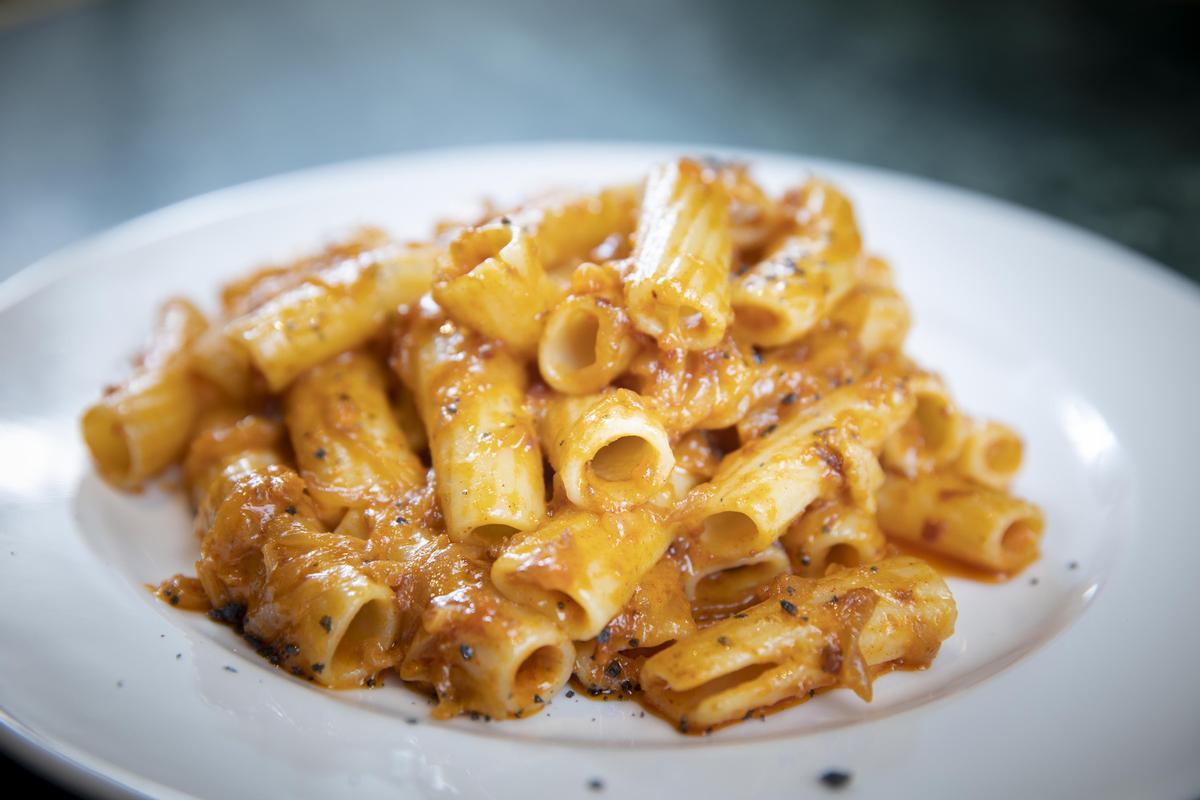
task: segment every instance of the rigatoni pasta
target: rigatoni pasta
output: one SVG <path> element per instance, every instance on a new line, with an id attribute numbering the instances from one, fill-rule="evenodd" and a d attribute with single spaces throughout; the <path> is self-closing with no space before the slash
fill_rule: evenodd
<path id="1" fill-rule="evenodd" d="M 208 326 L 203 316 L 189 301 L 176 299 L 166 302 L 160 310 L 154 334 L 133 375 L 122 384 L 109 387 L 101 400 L 86 410 L 81 421 L 83 436 L 98 470 L 105 479 L 124 489 L 134 489 L 179 458 L 186 447 L 199 408 L 197 388 L 189 374 L 190 347 Z"/>
<path id="2" fill-rule="evenodd" d="M 294 677 L 332 688 L 379 687 L 392 676 L 432 697 L 434 718 L 516 719 L 540 713 L 562 693 L 639 701 L 686 733 L 699 733 L 843 686 L 869 701 L 874 679 L 895 668 L 926 668 L 953 631 L 959 609 L 935 566 L 955 561 L 1007 577 L 1036 560 L 1045 522 L 1039 507 L 1008 492 L 1024 456 L 1021 438 L 1003 423 L 977 421 L 959 409 L 945 381 L 904 354 L 911 313 L 886 261 L 866 250 L 848 196 L 817 177 L 776 195 L 756 182 L 744 164 L 682 157 L 654 169 L 644 183 L 549 195 L 463 223 L 442 222 L 426 242 L 397 243 L 379 228 L 365 228 L 291 263 L 271 264 L 226 285 L 212 321 L 185 300 L 169 301 L 135 373 L 83 414 L 83 433 L 101 477 L 120 489 L 136 489 L 179 465 L 200 546 L 193 579 L 177 574 L 155 589 L 162 600 L 229 624 L 263 656 Z"/>
<path id="3" fill-rule="evenodd" d="M 432 462 L 438 475 L 437 492 L 449 536 L 455 541 L 495 545 L 515 531 L 534 529 L 545 515 L 545 493 L 541 452 L 525 397 L 527 378 L 524 364 L 503 347 L 445 319 L 435 304 L 426 303 L 397 341 L 397 363 L 401 376 L 416 398 L 418 410 L 428 432 Z"/>

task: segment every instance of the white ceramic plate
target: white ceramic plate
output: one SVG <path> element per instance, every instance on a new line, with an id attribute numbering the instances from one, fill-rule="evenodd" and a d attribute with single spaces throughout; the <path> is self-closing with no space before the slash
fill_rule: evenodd
<path id="1" fill-rule="evenodd" d="M 815 169 L 842 184 L 856 202 L 869 247 L 891 258 L 917 318 L 910 349 L 945 375 L 966 409 L 1012 422 L 1026 437 L 1029 458 L 1016 490 L 1046 507 L 1048 526 L 1043 558 L 1020 579 L 999 587 L 951 581 L 960 608 L 958 630 L 929 671 L 885 676 L 869 706 L 844 691 L 704 738 L 684 738 L 634 705 L 555 697 L 547 714 L 516 723 L 430 722 L 427 703 L 393 681 L 377 691 L 326 693 L 269 666 L 227 629 L 156 602 L 142 585 L 190 568 L 196 552 L 181 499 L 158 491 L 124 497 L 100 483 L 90 469 L 76 431 L 79 412 L 124 366 L 146 332 L 156 303 L 173 292 L 211 301 L 219 281 L 261 261 L 299 253 L 354 223 L 378 221 L 402 235 L 421 236 L 436 216 L 469 209 L 484 195 L 507 199 L 552 186 L 634 177 L 657 159 L 708 148 L 618 145 L 532 145 L 418 154 L 317 170 L 223 191 L 155 213 L 51 257 L 0 288 L 0 739 L 13 752 L 89 793 L 165 796 L 396 797 L 667 796 L 794 796 L 827 791 L 817 777 L 832 767 L 853 773 L 846 796 L 1191 796 L 1200 791 L 1199 591 L 1200 537 L 1194 510 L 1200 304 L 1195 288 L 1126 250 L 1034 214 L 963 192 L 877 171 L 763 153 L 739 153 L 775 189 Z"/>

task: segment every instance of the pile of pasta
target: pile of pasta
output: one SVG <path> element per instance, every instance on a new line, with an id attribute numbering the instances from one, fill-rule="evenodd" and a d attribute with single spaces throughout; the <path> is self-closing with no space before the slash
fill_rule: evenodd
<path id="1" fill-rule="evenodd" d="M 1011 575 L 1037 558 L 1043 514 L 1007 490 L 1023 458 L 1020 438 L 1000 423 L 973 420 L 957 408 L 943 381 L 901 352 L 911 318 L 886 262 L 865 252 L 851 204 L 832 184 L 815 178 L 771 198 L 741 164 L 684 158 L 655 168 L 641 184 L 545 197 L 465 223 L 441 223 L 429 241 L 405 244 L 368 228 L 294 263 L 263 268 L 222 288 L 220 314 L 209 320 L 187 300 L 169 300 L 132 375 L 85 412 L 81 426 L 101 476 L 130 491 L 177 463 L 196 513 L 197 580 L 177 575 L 159 588 L 160 598 L 235 625 L 273 664 L 327 687 L 375 686 L 386 669 L 436 697 L 436 714 L 518 718 L 539 712 L 573 677 L 589 696 L 636 698 L 686 732 L 698 732 L 839 686 L 870 700 L 872 679 L 886 670 L 927 666 L 955 627 L 956 604 L 941 575 L 911 548 Z"/>

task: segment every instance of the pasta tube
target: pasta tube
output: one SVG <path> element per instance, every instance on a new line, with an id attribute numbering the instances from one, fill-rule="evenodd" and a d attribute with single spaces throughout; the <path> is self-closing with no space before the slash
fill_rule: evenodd
<path id="1" fill-rule="evenodd" d="M 810 181 L 785 202 L 794 208 L 794 228 L 764 259 L 737 278 L 731 291 L 736 331 L 756 345 L 777 346 L 796 341 L 813 328 L 859 281 L 862 273 L 861 241 L 850 202 L 831 185 L 822 181 Z"/>
<path id="2" fill-rule="evenodd" d="M 285 431 L 280 423 L 260 415 L 245 414 L 241 409 L 226 408 L 215 410 L 202 419 L 183 462 L 184 480 L 194 506 L 201 509 L 210 495 L 216 504 L 224 501 L 237 477 L 262 470 L 269 466 L 284 464 Z M 200 514 L 201 535 L 212 524 Z"/>
<path id="3" fill-rule="evenodd" d="M 639 187 L 631 185 L 605 188 L 593 193 L 552 195 L 508 214 L 510 222 L 529 231 L 547 273 L 568 273 L 577 262 L 593 257 L 593 252 L 613 238 L 624 239 L 631 233 L 636 222 L 640 194 Z M 607 254 L 606 258 L 619 257 Z"/>
<path id="4" fill-rule="evenodd" d="M 648 177 L 636 234 L 637 243 L 625 287 L 626 308 L 637 329 L 655 338 L 664 349 L 702 350 L 716 346 L 724 336 L 731 317 L 728 280 L 732 253 L 728 194 L 714 172 L 689 159 L 681 159 L 654 170 Z"/>
<path id="5" fill-rule="evenodd" d="M 726 161 L 716 163 L 708 162 L 719 171 L 720 178 L 730 197 L 731 238 L 736 253 L 740 256 L 761 251 L 778 231 L 782 221 L 782 209 L 752 178 L 746 164 Z"/>
<path id="6" fill-rule="evenodd" d="M 1023 444 L 1017 433 L 1007 426 L 993 421 L 971 423 L 968 427 L 956 465 L 958 472 L 976 482 L 997 490 L 1006 490 L 1020 468 L 1023 455 Z"/>
<path id="7" fill-rule="evenodd" d="M 364 226 L 353 231 L 344 239 L 331 242 L 315 253 L 286 264 L 272 265 L 254 271 L 244 277 L 225 284 L 221 290 L 221 303 L 225 315 L 231 318 L 247 313 L 259 307 L 274 297 L 298 285 L 311 275 L 348 259 L 354 259 L 369 251 L 385 247 L 388 243 L 388 236 L 381 228 Z"/>
<path id="8" fill-rule="evenodd" d="M 1043 512 L 1036 506 L 1002 491 L 975 484 L 959 475 L 943 473 L 927 473 L 911 479 L 889 474 L 878 492 L 878 517 L 880 525 L 889 536 L 917 544 L 937 553 L 955 558 L 974 566 L 1003 573 L 1017 573 L 1037 558 L 1044 525 Z"/>
<path id="9" fill-rule="evenodd" d="M 712 480 L 693 489 L 680 504 L 673 518 L 681 529 L 697 537 L 704 548 L 720 558 L 736 559 L 757 553 L 779 538 L 787 527 L 812 501 L 847 489 L 856 500 L 871 509 L 873 491 L 881 478 L 874 453 L 911 412 L 913 401 L 904 380 L 887 372 L 877 372 L 868 378 L 832 392 L 810 408 L 783 423 L 765 437 L 751 442 L 726 457 Z"/>
<path id="10" fill-rule="evenodd" d="M 810 577 L 819 577 L 825 574 L 827 567 L 834 564 L 852 567 L 881 560 L 887 553 L 886 540 L 873 514 L 858 506 L 837 500 L 817 503 L 792 524 L 780 541 L 790 558 L 793 571 L 797 574 Z"/>
<path id="11" fill-rule="evenodd" d="M 228 338 L 222 326 L 217 325 L 209 328 L 195 340 L 192 350 L 191 365 L 193 372 L 217 386 L 227 397 L 236 402 L 247 402 L 262 394 L 265 388 L 261 376 L 256 373 L 247 351 Z"/>
<path id="12" fill-rule="evenodd" d="M 428 304 L 399 339 L 397 365 L 402 378 L 414 395 L 428 434 L 433 465 L 438 476 L 437 491 L 449 537 L 455 541 L 497 544 L 516 531 L 538 528 L 545 514 L 545 488 L 541 455 L 532 418 L 525 405 L 526 375 L 523 364 L 503 349 L 444 319 L 433 304 Z"/>
<path id="13" fill-rule="evenodd" d="M 953 463 L 961 452 L 967 429 L 967 421 L 958 409 L 945 385 L 939 377 L 930 373 L 918 372 L 910 378 L 910 385 L 917 402 L 910 418 L 885 443 L 882 455 L 882 463 L 889 468 L 910 477 Z"/>
<path id="14" fill-rule="evenodd" d="M 237 625 L 273 663 L 329 687 L 358 687 L 392 664 L 398 617 L 394 596 L 388 587 L 370 578 L 364 569 L 364 541 L 323 531 L 298 475 L 288 469 L 275 466 L 238 476 L 215 512 L 210 528 L 203 538 L 196 572 L 218 618 Z"/>
<path id="15" fill-rule="evenodd" d="M 723 559 L 704 552 L 701 547 L 693 547 L 689 552 L 691 569 L 686 581 L 687 590 L 698 616 L 707 619 L 726 616 L 753 604 L 761 588 L 780 575 L 787 573 L 790 567 L 788 556 L 781 544 L 777 542 L 754 554 L 736 559 Z"/>
<path id="16" fill-rule="evenodd" d="M 101 477 L 118 488 L 134 489 L 181 457 L 186 447 L 199 408 L 196 389 L 188 375 L 191 345 L 207 326 L 203 315 L 187 300 L 175 299 L 166 302 L 160 309 L 152 337 L 133 374 L 123 384 L 107 388 L 102 399 L 86 410 L 81 421 L 82 433 Z"/>
<path id="17" fill-rule="evenodd" d="M 301 476 L 303 477 L 324 521 L 334 525 L 349 508 L 361 508 L 376 502 L 387 502 L 424 483 L 425 469 L 410 449 L 397 423 L 387 396 L 387 375 L 377 360 L 364 352 L 348 352 L 308 370 L 292 383 L 284 397 L 284 414 Z"/>
<path id="18" fill-rule="evenodd" d="M 430 686 L 439 700 L 433 715 L 444 718 L 467 711 L 499 718 L 528 716 L 536 713 L 565 685 L 571 674 L 574 650 L 566 633 L 550 619 L 499 594 L 489 575 L 491 566 L 482 547 L 452 542 L 446 535 L 429 533 L 408 516 L 398 520 L 388 515 L 372 535 L 371 547 L 390 558 L 401 616 L 401 642 L 405 655 L 396 670 L 402 679 Z"/>
<path id="19" fill-rule="evenodd" d="M 248 354 L 250 362 L 264 376 L 271 392 L 279 392 L 306 370 L 346 350 L 359 347 L 381 329 L 388 314 L 393 313 L 398 306 L 414 303 L 430 286 L 437 249 L 427 244 L 372 250 L 307 276 L 300 284 L 280 294 L 255 309 L 226 323 L 225 335 Z"/>
<path id="20" fill-rule="evenodd" d="M 848 330 L 866 355 L 874 355 L 878 353 L 900 352 L 911 324 L 911 316 L 907 303 L 895 289 L 888 287 L 860 286 L 849 293 L 830 313 L 831 322 Z"/>
<path id="21" fill-rule="evenodd" d="M 642 663 L 655 651 L 694 632 L 696 627 L 691 608 L 683 588 L 683 577 L 678 560 L 668 554 L 661 558 L 641 580 L 628 602 L 594 639 L 576 643 L 575 675 L 591 696 L 616 694 L 628 695 L 639 689 L 639 676 Z"/>
<path id="22" fill-rule="evenodd" d="M 539 427 L 547 458 L 557 471 L 569 501 L 580 508 L 598 511 L 619 511 L 644 502 L 656 494 L 671 476 L 675 460 L 665 429 L 658 417 L 637 394 L 626 389 L 616 389 L 602 394 L 583 396 L 555 396 L 547 402 Z"/>
<path id="23" fill-rule="evenodd" d="M 477 330 L 486 337 L 502 341 L 519 354 L 534 353 L 545 322 L 545 313 L 551 301 L 552 288 L 546 278 L 538 251 L 532 236 L 506 219 L 504 221 L 462 231 L 450 244 L 448 250 L 439 260 L 433 288 L 433 297 L 454 321 Z"/>
<path id="24" fill-rule="evenodd" d="M 500 592 L 559 621 L 572 639 L 585 640 L 596 636 L 629 600 L 642 578 L 661 558 L 672 540 L 672 533 L 654 512 L 643 508 L 611 515 L 569 509 L 561 511 L 538 530 L 515 535 L 495 561 L 490 576 Z"/>
<path id="25" fill-rule="evenodd" d="M 915 667 L 928 664 L 955 628 L 956 605 L 943 579 L 926 563 L 914 558 L 894 558 L 872 565 L 838 571 L 820 579 L 785 576 L 773 585 L 770 598 L 743 613 L 714 624 L 678 642 L 647 660 L 641 671 L 641 681 L 647 700 L 685 731 L 697 732 L 789 699 L 802 698 L 820 688 L 845 686 L 870 701 L 872 671 L 893 662 Z"/>
<path id="26" fill-rule="evenodd" d="M 600 391 L 628 367 L 638 350 L 638 343 L 632 323 L 622 305 L 619 277 L 597 265 L 583 265 L 575 273 L 586 281 L 591 277 L 592 287 L 575 287 L 578 282 L 573 276 L 571 294 L 549 312 L 538 346 L 538 366 L 543 379 L 555 390 L 572 394 L 582 394 Z"/>

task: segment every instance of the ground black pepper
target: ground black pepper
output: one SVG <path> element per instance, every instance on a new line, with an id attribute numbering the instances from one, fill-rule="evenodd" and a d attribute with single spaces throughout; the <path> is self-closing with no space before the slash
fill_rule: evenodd
<path id="1" fill-rule="evenodd" d="M 840 789 L 846 786 L 852 780 L 852 775 L 848 772 L 840 770 L 828 770 L 820 776 L 819 781 L 827 787 L 833 789 Z"/>

